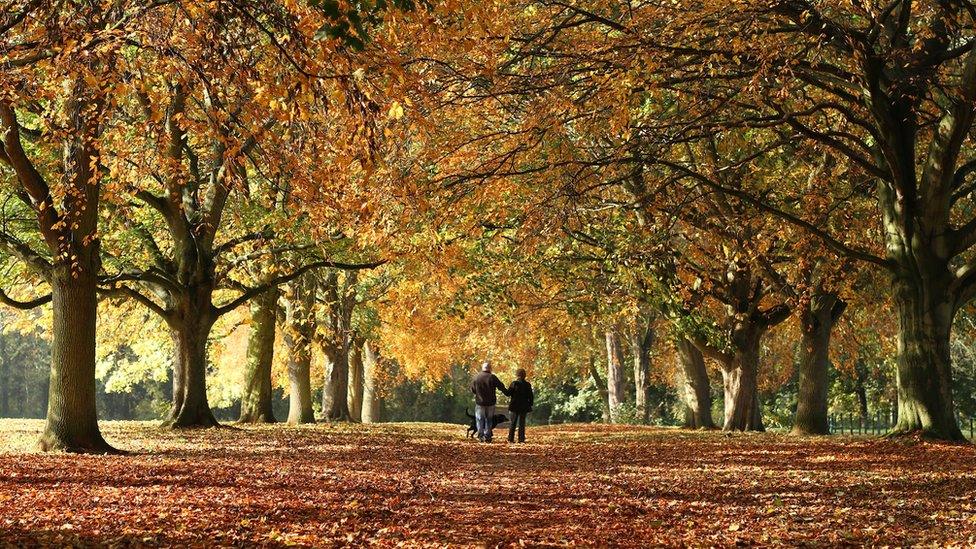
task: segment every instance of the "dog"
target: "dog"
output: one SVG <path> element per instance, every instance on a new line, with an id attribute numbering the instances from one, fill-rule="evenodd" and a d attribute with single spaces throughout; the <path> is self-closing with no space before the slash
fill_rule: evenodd
<path id="1" fill-rule="evenodd" d="M 466 408 L 465 415 L 470 419 L 470 423 L 467 429 L 467 438 L 473 438 L 477 433 L 476 417 L 468 412 Z M 504 414 L 497 413 L 492 418 L 492 430 L 500 424 L 509 421 L 508 417 Z"/>

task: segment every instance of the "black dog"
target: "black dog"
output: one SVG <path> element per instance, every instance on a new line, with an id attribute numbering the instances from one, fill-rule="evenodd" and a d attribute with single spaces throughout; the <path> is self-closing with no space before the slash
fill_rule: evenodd
<path id="1" fill-rule="evenodd" d="M 471 420 L 467 432 L 467 438 L 473 438 L 477 433 L 476 417 L 465 410 L 465 415 Z M 492 418 L 492 430 L 500 424 L 509 421 L 506 415 L 502 414 L 495 414 Z"/>

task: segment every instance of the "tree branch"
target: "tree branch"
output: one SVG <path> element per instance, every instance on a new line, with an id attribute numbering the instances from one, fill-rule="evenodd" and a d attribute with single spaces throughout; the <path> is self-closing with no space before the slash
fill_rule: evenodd
<path id="1" fill-rule="evenodd" d="M 19 301 L 9 297 L 4 290 L 0 289 L 0 302 L 8 306 L 21 310 L 31 310 L 46 304 L 52 301 L 52 295 L 50 294 L 28 301 Z"/>
<path id="2" fill-rule="evenodd" d="M 250 288 L 237 298 L 224 305 L 215 307 L 215 316 L 221 316 L 230 312 L 248 301 L 277 286 L 291 281 L 312 270 L 324 268 L 330 268 L 356 271 L 376 268 L 386 263 L 387 259 L 374 262 L 361 264 L 353 264 L 330 261 L 322 261 L 308 264 L 286 275 L 278 276 L 258 286 Z"/>
<path id="3" fill-rule="evenodd" d="M 852 248 L 841 242 L 828 233 L 809 222 L 772 206 L 744 191 L 722 185 L 686 167 L 674 162 L 658 159 L 654 162 L 679 171 L 700 182 L 711 189 L 728 194 L 752 205 L 760 210 L 780 218 L 787 222 L 804 230 L 822 240 L 827 246 L 844 255 L 855 259 L 871 263 L 890 270 L 892 266 L 891 262 L 865 251 Z"/>
<path id="4" fill-rule="evenodd" d="M 164 319 L 168 318 L 171 314 L 163 307 L 156 303 L 147 296 L 136 290 L 128 286 L 119 286 L 110 288 L 99 288 L 98 292 L 104 295 L 117 295 L 131 298 L 144 306 Z"/>

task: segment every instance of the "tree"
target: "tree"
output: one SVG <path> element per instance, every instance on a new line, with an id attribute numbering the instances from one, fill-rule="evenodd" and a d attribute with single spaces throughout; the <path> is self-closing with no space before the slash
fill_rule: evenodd
<path id="1" fill-rule="evenodd" d="M 334 53 L 338 44 L 314 42 L 302 30 L 322 19 L 307 7 L 243 2 L 226 11 L 215 5 L 201 5 L 175 20 L 171 33 L 154 44 L 144 44 L 136 75 L 128 82 L 134 99 L 128 106 L 128 118 L 141 129 L 115 151 L 110 170 L 127 185 L 132 201 L 118 205 L 120 236 L 111 266 L 117 273 L 106 281 L 108 291 L 130 297 L 162 317 L 170 328 L 176 355 L 172 409 L 165 424 L 174 427 L 204 427 L 217 425 L 207 399 L 206 382 L 208 334 L 219 317 L 312 269 L 344 265 L 318 257 L 298 262 L 292 255 L 305 256 L 309 246 L 275 236 L 254 212 L 273 212 L 278 192 L 260 193 L 260 184 L 287 180 L 295 186 L 319 175 L 298 167 L 325 151 L 302 146 L 314 141 L 303 137 L 320 130 L 330 119 L 319 102 L 289 100 L 327 92 L 320 87 L 326 79 L 314 77 L 303 63 Z M 279 272 L 248 287 L 237 279 L 243 265 L 271 257 L 285 265 L 299 265 L 289 272 Z M 360 127 L 363 117 L 357 103 L 348 123 Z M 221 290 L 235 291 L 237 296 L 220 302 Z M 279 34 L 289 36 L 288 47 L 276 38 Z M 350 147 L 362 146 L 360 139 L 351 139 Z"/>
<path id="2" fill-rule="evenodd" d="M 709 125 L 762 127 L 806 140 L 811 146 L 832 152 L 866 174 L 875 185 L 862 185 L 854 196 L 872 197 L 880 207 L 874 219 L 881 232 L 883 255 L 808 219 L 779 210 L 757 191 L 740 197 L 817 236 L 837 252 L 869 263 L 890 273 L 899 323 L 898 367 L 899 408 L 897 433 L 918 432 L 941 439 L 962 439 L 954 414 L 949 340 L 953 318 L 960 307 L 971 301 L 976 285 L 976 269 L 971 252 L 976 240 L 976 225 L 970 208 L 975 168 L 970 148 L 976 95 L 976 41 L 972 38 L 973 10 L 969 2 L 893 2 L 882 5 L 793 1 L 676 10 L 671 22 L 655 29 L 656 51 L 667 56 L 660 87 L 698 104 L 707 97 Z M 716 51 L 715 42 L 729 45 Z M 687 33 L 689 26 L 701 32 Z"/>
<path id="3" fill-rule="evenodd" d="M 380 356 L 373 343 L 367 340 L 363 343 L 364 375 L 364 390 L 362 412 L 362 423 L 377 423 L 381 421 L 382 399 L 380 393 Z"/>
<path id="4" fill-rule="evenodd" d="M 635 403 L 638 416 L 644 423 L 648 423 L 650 416 L 649 401 L 651 386 L 649 377 L 651 372 L 651 351 L 656 339 L 655 327 L 653 318 L 648 318 L 645 325 L 639 317 L 630 333 L 630 346 L 632 350 L 634 369 Z"/>
<path id="5" fill-rule="evenodd" d="M 828 396 L 829 382 L 828 375 L 830 340 L 834 326 L 847 306 L 835 293 L 818 293 L 805 301 L 800 311 L 802 330 L 801 353 L 799 361 L 799 390 L 794 432 L 807 435 L 818 434 L 829 434 L 828 411 Z"/>
<path id="6" fill-rule="evenodd" d="M 328 361 L 322 403 L 323 413 L 327 419 L 335 421 L 350 421 L 352 418 L 349 407 L 348 395 L 349 391 L 349 356 L 352 343 L 352 317 L 356 302 L 356 286 L 358 278 L 355 271 L 345 272 L 340 286 L 338 271 L 330 271 L 320 286 L 321 299 L 324 304 L 323 311 L 319 321 L 321 332 L 321 344 Z"/>
<path id="7" fill-rule="evenodd" d="M 315 423 L 312 402 L 310 369 L 312 357 L 312 344 L 315 330 L 314 315 L 314 301 L 316 290 L 316 278 L 311 272 L 285 286 L 282 299 L 285 309 L 282 336 L 285 345 L 289 387 L 289 409 L 288 424 Z"/>
<path id="8" fill-rule="evenodd" d="M 355 422 L 362 422 L 364 399 L 364 357 L 363 340 L 357 336 L 353 335 L 350 349 L 348 362 L 349 376 L 349 389 L 348 400 L 351 420 Z"/>
<path id="9" fill-rule="evenodd" d="M 682 425 L 687 428 L 696 429 L 710 429 L 715 427 L 711 412 L 712 400 L 708 376 L 703 356 L 700 350 L 685 337 L 676 336 L 674 346 L 679 364 L 677 385 L 679 389 L 679 397 L 682 404 L 683 414 Z"/>
<path id="10" fill-rule="evenodd" d="M 139 76 L 132 83 L 134 98 L 129 116 L 141 125 L 142 137 L 129 140 L 127 149 L 119 149 L 113 170 L 122 180 L 130 183 L 134 201 L 118 219 L 124 223 L 120 235 L 134 235 L 144 251 L 138 255 L 123 252 L 116 254 L 118 275 L 111 281 L 111 290 L 135 299 L 163 318 L 170 330 L 176 356 L 173 380 L 173 406 L 166 423 L 174 427 L 211 426 L 218 424 L 207 403 L 206 380 L 208 335 L 215 321 L 247 300 L 234 300 L 221 306 L 214 305 L 214 292 L 228 273 L 218 272 L 218 261 L 240 246 L 265 237 L 265 232 L 248 234 L 219 243 L 217 237 L 226 220 L 225 213 L 233 189 L 246 181 L 246 162 L 276 118 L 258 117 L 257 85 L 248 69 L 279 61 L 271 44 L 250 48 L 247 54 L 217 69 L 204 61 L 208 55 L 217 58 L 225 51 L 242 51 L 247 40 L 257 37 L 258 30 L 248 25 L 245 18 L 202 7 L 189 18 L 176 18 L 173 45 L 158 44 L 156 48 L 146 47 Z M 228 33 L 223 30 L 227 24 L 240 25 L 242 33 Z M 200 40 L 208 32 L 221 40 Z M 147 173 L 153 184 L 144 183 Z M 209 52 L 201 58 L 199 48 Z"/>
<path id="11" fill-rule="evenodd" d="M 30 40 L 11 39 L 4 48 L 6 70 L 0 102 L 0 129 L 3 133 L 0 159 L 12 175 L 14 194 L 31 209 L 36 219 L 34 234 L 43 251 L 36 250 L 29 242 L 4 234 L 5 246 L 34 268 L 50 284 L 53 313 L 51 375 L 47 422 L 39 444 L 42 449 L 105 453 L 115 451 L 102 437 L 97 424 L 94 369 L 95 361 L 96 290 L 101 267 L 100 244 L 97 229 L 104 172 L 101 163 L 103 138 L 114 110 L 110 91 L 119 80 L 124 60 L 118 54 L 123 42 L 118 38 L 132 32 L 153 7 L 119 4 L 107 10 L 100 5 L 77 6 L 67 10 L 33 1 L 5 9 L 0 26 L 5 38 L 31 36 Z M 38 148 L 24 146 L 24 135 L 40 138 Z"/>
<path id="12" fill-rule="evenodd" d="M 724 342 L 718 343 L 700 335 L 691 335 L 692 340 L 702 353 L 716 360 L 722 370 L 725 396 L 725 415 L 723 430 L 764 430 L 759 403 L 758 382 L 761 340 L 768 330 L 786 319 L 790 313 L 789 307 L 781 303 L 764 307 L 769 291 L 763 279 L 755 275 L 747 263 L 733 261 L 723 279 L 714 276 L 709 279 L 715 285 L 712 291 L 718 301 L 728 307 L 729 311 L 719 323 Z"/>
<path id="13" fill-rule="evenodd" d="M 272 407 L 272 378 L 271 374 L 274 350 L 279 292 L 276 288 L 263 293 L 251 301 L 251 332 L 248 345 L 244 392 L 241 399 L 240 423 L 274 423 L 275 419 Z"/>
<path id="14" fill-rule="evenodd" d="M 619 421 L 620 408 L 624 401 L 624 356 L 619 329 L 615 327 L 605 331 L 607 364 L 607 388 L 609 415 L 609 423 L 615 423 Z"/>

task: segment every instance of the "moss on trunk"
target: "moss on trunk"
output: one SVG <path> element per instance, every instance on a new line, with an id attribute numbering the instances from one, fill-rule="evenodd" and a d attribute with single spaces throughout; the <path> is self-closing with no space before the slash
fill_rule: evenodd
<path id="1" fill-rule="evenodd" d="M 240 423 L 275 423 L 272 406 L 272 379 L 271 379 L 276 327 L 276 312 L 279 293 L 276 288 L 258 295 L 251 303 L 251 331 L 248 343 L 244 391 L 241 398 Z"/>

